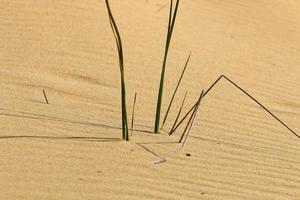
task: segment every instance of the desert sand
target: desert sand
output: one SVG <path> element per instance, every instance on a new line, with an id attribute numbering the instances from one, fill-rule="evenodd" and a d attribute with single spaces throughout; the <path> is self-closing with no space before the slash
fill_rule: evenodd
<path id="1" fill-rule="evenodd" d="M 163 106 L 164 113 L 188 54 L 192 50 L 192 57 L 163 133 L 152 135 L 153 130 L 157 95 L 167 27 L 169 0 L 111 0 L 111 7 L 120 30 L 124 47 L 128 114 L 130 118 L 134 93 L 138 93 L 135 115 L 135 129 L 129 142 L 121 140 L 120 78 L 116 46 L 110 26 L 104 0 L 39 0 L 0 0 L 0 153 L 0 200 L 38 200 L 159 199 L 189 199 L 222 200 L 249 199 L 295 200 L 300 199 L 300 140 L 240 91 L 223 79 L 203 101 L 185 147 L 176 153 L 171 153 L 181 145 L 177 143 L 183 128 L 170 137 L 166 134 L 173 122 L 185 91 L 189 91 L 183 113 L 194 103 L 202 89 L 206 90 L 221 74 L 228 76 L 261 102 L 296 132 L 300 134 L 300 2 L 295 0 L 223 0 L 191 0 L 181 1 L 168 58 Z M 159 164 L 152 163 L 165 155 L 166 161 Z M 45 103 L 42 89 L 46 92 L 50 104 Z"/>

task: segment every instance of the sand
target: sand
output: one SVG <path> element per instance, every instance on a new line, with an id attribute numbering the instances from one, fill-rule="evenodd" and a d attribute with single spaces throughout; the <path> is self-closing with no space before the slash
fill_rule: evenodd
<path id="1" fill-rule="evenodd" d="M 193 128 L 184 148 L 174 154 L 170 153 L 180 147 L 178 143 L 182 128 L 171 137 L 163 132 L 158 135 L 151 134 L 154 125 L 155 107 L 166 34 L 168 11 L 168 1 L 150 0 L 111 0 L 111 6 L 120 29 L 124 46 L 128 109 L 130 118 L 134 93 L 138 93 L 135 120 L 135 130 L 130 142 L 121 141 L 120 78 L 116 46 L 108 21 L 107 11 L 103 0 L 67 0 L 63 1 L 53 0 L 38 1 L 34 0 L 1 0 L 0 5 L 0 160 L 0 199 L 11 200 L 47 200 L 62 199 L 67 200 L 126 199 L 229 199 L 261 199 L 300 200 L 300 140 L 240 91 L 224 80 L 212 90 L 202 103 Z M 164 113 L 187 56 L 192 51 L 191 61 L 179 90 L 165 128 L 166 133 L 170 128 L 184 94 L 188 90 L 184 113 L 194 103 L 202 89 L 206 89 L 222 74 L 228 76 L 261 102 L 296 132 L 300 132 L 300 2 L 293 0 L 262 0 L 258 1 L 238 0 L 190 0 L 181 1 L 168 61 L 163 109 Z M 152 163 L 167 155 L 166 161 L 159 164 Z M 47 106 L 42 92 L 44 88 L 49 101 Z"/>

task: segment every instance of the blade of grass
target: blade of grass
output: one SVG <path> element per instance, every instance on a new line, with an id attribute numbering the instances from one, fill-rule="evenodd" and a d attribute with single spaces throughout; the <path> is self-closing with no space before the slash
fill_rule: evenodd
<path id="1" fill-rule="evenodd" d="M 195 112 L 194 112 L 192 120 L 188 130 L 184 139 L 183 143 L 182 144 L 182 148 L 186 142 L 187 139 L 190 133 L 192 126 L 193 128 L 194 121 L 196 117 L 198 110 L 199 109 L 202 98 L 203 98 L 204 90 L 202 90 L 202 93 L 201 93 L 197 107 L 195 108 Z"/>
<path id="2" fill-rule="evenodd" d="M 135 92 L 134 100 L 133 105 L 132 115 L 131 126 L 131 136 L 132 136 L 134 124 L 134 117 L 135 109 L 137 94 L 137 92 Z"/>
<path id="3" fill-rule="evenodd" d="M 169 34 L 170 36 L 170 31 L 172 19 L 173 7 L 173 0 L 171 0 L 170 6 L 169 17 L 168 26 L 167 39 L 168 39 Z"/>
<path id="4" fill-rule="evenodd" d="M 161 109 L 163 92 L 164 84 L 165 71 L 169 48 L 172 36 L 174 26 L 176 19 L 178 9 L 179 1 L 180 0 L 177 0 L 175 7 L 174 13 L 172 15 L 173 7 L 173 0 L 171 0 L 170 12 L 169 17 L 168 29 L 166 42 L 165 49 L 164 57 L 161 74 L 159 90 L 157 103 L 156 110 L 155 124 L 154 133 L 158 133 L 159 130 L 160 120 Z"/>
<path id="5" fill-rule="evenodd" d="M 190 131 L 193 124 L 194 118 L 195 120 L 196 113 L 200 104 L 201 100 L 203 96 L 204 91 L 203 89 L 199 97 L 199 98 L 196 103 L 196 106 L 193 110 L 193 112 L 189 119 L 189 120 L 184 130 L 178 143 L 181 143 L 185 135 L 188 135 L 189 131 Z"/>
<path id="6" fill-rule="evenodd" d="M 180 77 L 178 81 L 175 89 L 171 99 L 169 103 L 168 108 L 165 115 L 161 128 L 162 129 L 166 121 L 170 110 L 174 99 L 180 84 L 182 80 L 184 74 L 189 62 L 191 55 L 191 53 L 190 53 L 187 59 L 184 67 Z"/>
<path id="7" fill-rule="evenodd" d="M 106 0 L 106 4 L 108 12 L 110 24 L 115 38 L 118 50 L 119 59 L 119 63 L 121 78 L 121 96 L 122 116 L 122 138 L 128 141 L 129 140 L 128 131 L 128 122 L 127 118 L 126 101 L 126 89 L 125 84 L 124 65 L 123 51 L 121 37 L 115 21 L 110 8 L 109 2 L 110 1 Z"/>
<path id="8" fill-rule="evenodd" d="M 49 103 L 45 90 L 43 88 L 42 92 L 43 90 L 44 99 L 45 97 L 46 104 L 50 104 Z"/>
<path id="9" fill-rule="evenodd" d="M 193 109 L 193 111 L 191 115 L 185 128 L 184 131 L 183 131 L 181 136 L 178 142 L 179 143 L 181 143 L 182 140 L 190 124 L 196 110 L 197 106 Z"/>
<path id="10" fill-rule="evenodd" d="M 186 92 L 184 97 L 180 108 L 176 118 L 174 122 L 170 132 L 169 135 L 172 135 L 172 133 L 171 133 L 175 126 L 179 118 L 182 111 L 185 100 L 186 99 L 187 91 Z"/>
<path id="11" fill-rule="evenodd" d="M 169 38 L 169 42 L 170 44 L 172 34 L 173 32 L 174 27 L 176 19 L 178 9 L 179 3 L 180 0 L 177 0 L 175 7 L 175 8 L 172 20 L 170 31 L 169 36 L 170 34 Z"/>

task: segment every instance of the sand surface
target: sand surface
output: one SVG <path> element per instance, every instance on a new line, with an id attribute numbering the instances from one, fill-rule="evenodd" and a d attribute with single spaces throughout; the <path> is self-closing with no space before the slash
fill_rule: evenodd
<path id="1" fill-rule="evenodd" d="M 0 189 L 0 200 L 38 200 L 159 199 L 213 199 L 294 200 L 300 199 L 300 140 L 240 91 L 223 79 L 203 101 L 190 136 L 184 148 L 175 154 L 169 153 L 181 146 L 177 142 L 183 128 L 170 137 L 164 133 L 153 135 L 155 108 L 166 34 L 169 0 L 111 0 L 111 6 L 122 35 L 125 57 L 128 109 L 130 118 L 134 93 L 138 92 L 135 121 L 135 130 L 130 142 L 121 141 L 120 79 L 116 46 L 109 23 L 104 0 L 0 0 Z M 258 99 L 296 132 L 300 134 L 300 2 L 296 0 L 187 0 L 181 2 L 169 55 L 163 107 L 164 112 L 188 54 L 192 50 L 192 58 L 164 130 L 169 131 L 185 91 L 189 91 L 184 112 L 194 103 L 202 89 L 207 89 L 222 73 L 229 77 Z M 165 155 L 168 161 L 158 164 L 152 163 Z M 50 105 L 45 104 L 42 89 L 46 90 Z"/>

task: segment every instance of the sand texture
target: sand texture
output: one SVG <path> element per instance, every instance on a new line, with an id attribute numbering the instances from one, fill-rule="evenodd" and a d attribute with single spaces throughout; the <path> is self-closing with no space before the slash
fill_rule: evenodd
<path id="1" fill-rule="evenodd" d="M 171 137 L 166 134 L 172 125 L 185 92 L 189 91 L 183 113 L 195 102 L 202 89 L 206 90 L 221 74 L 226 75 L 261 102 L 297 133 L 300 133 L 300 0 L 181 0 L 168 60 L 162 111 L 166 111 L 167 105 L 188 55 L 192 50 L 192 57 L 163 132 L 157 136 L 153 134 L 156 103 L 167 28 L 169 0 L 111 0 L 111 7 L 120 30 L 124 47 L 128 114 L 130 118 L 134 93 L 138 92 L 135 116 L 135 129 L 129 142 L 121 141 L 120 77 L 116 45 L 108 19 L 107 11 L 103 0 L 0 0 L 0 196 L 0 200 L 86 200 L 113 199 L 132 200 L 149 199 L 250 200 L 300 200 L 300 140 L 243 93 L 223 78 L 203 100 L 192 130 L 184 148 L 173 154 L 180 146 L 177 142 L 184 127 L 179 128 Z M 165 156 L 167 161 L 159 164 L 152 163 Z M 45 103 L 42 89 L 46 92 L 49 104 Z"/>

